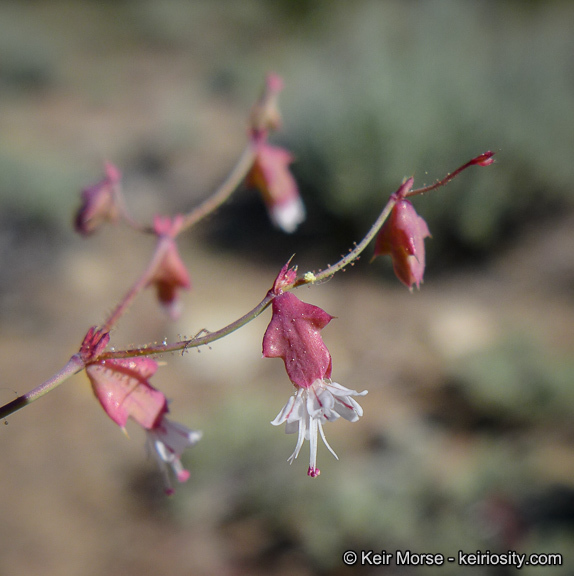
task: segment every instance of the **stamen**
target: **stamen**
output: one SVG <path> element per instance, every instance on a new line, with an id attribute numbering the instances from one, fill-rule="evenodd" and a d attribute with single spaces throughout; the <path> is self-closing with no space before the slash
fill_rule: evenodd
<path id="1" fill-rule="evenodd" d="M 317 423 L 319 424 L 319 429 L 321 436 L 322 439 L 325 445 L 334 457 L 338 460 L 338 457 L 327 441 L 321 423 Z"/>

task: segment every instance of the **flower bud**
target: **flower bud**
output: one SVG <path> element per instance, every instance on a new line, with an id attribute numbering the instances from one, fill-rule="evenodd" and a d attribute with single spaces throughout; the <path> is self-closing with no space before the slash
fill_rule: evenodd
<path id="1" fill-rule="evenodd" d="M 169 315 L 174 320 L 178 318 L 180 313 L 180 304 L 178 294 L 179 289 L 189 290 L 191 286 L 191 280 L 186 268 L 179 254 L 175 239 L 183 223 L 183 218 L 180 214 L 173 218 L 156 216 L 154 220 L 154 231 L 166 245 L 164 255 L 151 279 L 149 280 L 148 285 L 155 285 L 158 299 Z"/>
<path id="2" fill-rule="evenodd" d="M 116 194 L 120 184 L 121 175 L 118 169 L 112 163 L 106 163 L 105 166 L 106 175 L 104 179 L 97 183 L 82 190 L 82 204 L 76 215 L 75 222 L 75 228 L 77 232 L 83 235 L 89 235 L 98 230 L 105 221 L 116 222 L 119 216 Z"/>
<path id="3" fill-rule="evenodd" d="M 476 157 L 469 162 L 470 165 L 476 165 L 484 167 L 491 165 L 495 162 L 494 157 L 494 152 L 488 151 Z"/>
<path id="4" fill-rule="evenodd" d="M 374 257 L 381 255 L 391 255 L 394 271 L 398 279 L 411 290 L 414 283 L 418 289 L 423 280 L 425 264 L 425 257 L 424 238 L 431 236 L 425 220 L 417 214 L 411 202 L 403 197 L 411 190 L 413 183 L 413 179 L 409 177 L 393 195 L 396 201 L 388 218 L 383 225 L 377 236 L 375 244 Z"/>

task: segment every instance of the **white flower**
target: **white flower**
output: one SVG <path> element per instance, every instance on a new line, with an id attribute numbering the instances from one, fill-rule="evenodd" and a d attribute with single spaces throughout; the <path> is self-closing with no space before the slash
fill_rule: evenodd
<path id="1" fill-rule="evenodd" d="M 294 451 L 288 460 L 291 464 L 298 456 L 305 439 L 310 441 L 310 459 L 308 475 L 314 478 L 321 473 L 317 466 L 317 433 L 319 432 L 323 441 L 334 457 L 339 459 L 327 441 L 322 428 L 323 422 L 336 420 L 341 416 L 351 422 L 357 421 L 363 414 L 362 408 L 352 396 L 366 396 L 367 391 L 359 392 L 352 390 L 333 382 L 318 379 L 308 388 L 299 387 L 272 423 L 276 426 L 286 422 L 285 432 L 289 434 L 298 431 L 298 440 Z"/>
<path id="2" fill-rule="evenodd" d="M 171 485 L 167 464 L 170 465 L 176 477 L 179 482 L 186 482 L 190 474 L 188 470 L 184 469 L 181 463 L 180 458 L 185 449 L 194 445 L 202 438 L 202 432 L 189 429 L 181 424 L 173 422 L 163 417 L 157 426 L 150 429 L 146 430 L 148 451 L 153 455 L 158 463 L 166 481 L 166 492 L 172 495 L 174 491 Z"/>

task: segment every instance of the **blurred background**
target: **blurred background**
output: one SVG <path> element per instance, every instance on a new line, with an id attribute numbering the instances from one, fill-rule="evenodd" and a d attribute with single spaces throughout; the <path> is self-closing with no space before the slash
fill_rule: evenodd
<path id="1" fill-rule="evenodd" d="M 390 263 L 381 258 L 369 265 L 370 251 L 357 265 L 322 286 L 302 289 L 296 295 L 337 317 L 323 333 L 334 360 L 334 379 L 347 387 L 370 392 L 361 402 L 366 415 L 357 423 L 337 422 L 324 428 L 340 462 L 319 446 L 320 478 L 307 479 L 308 445 L 291 467 L 286 463 L 296 439 L 269 425 L 293 391 L 280 361 L 261 360 L 261 340 L 270 313 L 208 349 L 167 358 L 152 382 L 171 397 L 173 418 L 205 432 L 203 440 L 183 458 L 192 478 L 167 499 L 154 462 L 145 456 L 141 431 L 129 428 L 129 439 L 103 414 L 82 374 L 4 422 L 0 436 L 0 576 L 315 574 L 467 574 L 461 566 L 344 568 L 341 558 L 346 549 L 406 550 L 457 555 L 457 550 L 564 554 L 563 567 L 521 569 L 523 574 L 573 575 L 574 504 L 574 3 L 542 0 L 448 1 L 204 0 L 28 1 L 0 2 L 0 401 L 5 404 L 57 372 L 77 349 L 88 327 L 102 321 L 144 266 L 153 242 L 112 226 L 88 240 L 73 235 L 71 224 L 81 188 L 101 178 L 104 159 L 121 168 L 127 201 L 136 217 L 148 222 L 155 212 L 189 211 L 223 180 L 244 147 L 248 114 L 269 70 L 286 80 L 281 100 L 285 128 L 272 139 L 295 154 L 294 170 L 308 211 L 308 219 L 292 237 L 271 228 L 257 193 L 244 189 L 180 243 L 194 283 L 180 321 L 169 324 L 149 292 L 138 299 L 111 338 L 116 348 L 214 331 L 242 315 L 263 297 L 280 267 L 294 252 L 301 271 L 323 268 L 360 239 L 404 176 L 415 175 L 415 186 L 427 185 L 488 148 L 496 151 L 496 165 L 469 170 L 448 186 L 413 202 L 430 226 L 424 287 L 411 294 L 393 277 Z M 473 575 L 506 575 L 515 568 L 472 567 Z"/>

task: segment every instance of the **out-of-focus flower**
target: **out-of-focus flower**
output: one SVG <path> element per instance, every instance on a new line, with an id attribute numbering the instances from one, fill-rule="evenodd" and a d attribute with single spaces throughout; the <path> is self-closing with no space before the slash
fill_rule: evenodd
<path id="1" fill-rule="evenodd" d="M 431 236 L 425 220 L 417 214 L 411 202 L 404 197 L 410 190 L 413 184 L 413 178 L 408 178 L 393 195 L 396 202 L 388 218 L 383 225 L 376 238 L 374 253 L 374 257 L 381 255 L 391 255 L 394 270 L 398 279 L 411 290 L 414 283 L 419 288 L 423 279 L 425 264 L 425 255 L 424 238 Z"/>
<path id="2" fill-rule="evenodd" d="M 84 189 L 81 194 L 82 198 L 82 203 L 76 215 L 75 222 L 75 230 L 82 235 L 88 235 L 94 233 L 106 221 L 116 222 L 119 216 L 119 209 L 117 196 L 119 189 L 121 177 L 120 171 L 111 163 L 105 163 L 105 177 L 99 182 Z"/>
<path id="3" fill-rule="evenodd" d="M 317 467 L 317 435 L 319 432 L 325 444 L 334 456 L 338 457 L 327 442 L 322 427 L 323 423 L 335 420 L 342 416 L 351 422 L 356 421 L 362 414 L 362 409 L 351 396 L 364 395 L 366 391 L 360 393 L 346 388 L 330 380 L 332 368 L 331 356 L 323 341 L 320 331 L 334 318 L 319 307 L 302 302 L 290 292 L 282 292 L 283 288 L 295 280 L 295 271 L 286 264 L 276 278 L 271 292 L 276 295 L 272 303 L 273 316 L 263 338 L 263 356 L 270 358 L 278 357 L 283 359 L 289 377 L 297 391 L 289 400 L 272 424 L 276 426 L 286 422 L 286 433 L 299 432 L 296 448 L 289 459 L 290 463 L 297 457 L 305 439 L 310 440 L 310 461 L 308 471 L 308 476 L 315 477 L 321 473 Z"/>
<path id="4" fill-rule="evenodd" d="M 298 432 L 298 440 L 294 451 L 288 460 L 291 464 L 298 456 L 304 440 L 308 440 L 310 444 L 310 460 L 307 474 L 311 477 L 317 477 L 321 472 L 317 467 L 317 456 L 318 432 L 328 449 L 337 460 L 338 457 L 327 441 L 322 427 L 323 423 L 334 421 L 341 416 L 350 422 L 355 422 L 362 416 L 363 412 L 362 408 L 352 396 L 364 396 L 368 391 L 356 392 L 331 381 L 318 379 L 311 386 L 304 388 L 297 388 L 296 392 L 289 400 L 272 423 L 276 426 L 286 423 L 285 432 L 289 434 Z"/>
<path id="5" fill-rule="evenodd" d="M 183 223 L 183 215 L 178 215 L 173 218 L 157 216 L 154 219 L 154 233 L 166 244 L 164 254 L 155 272 L 149 281 L 147 285 L 155 285 L 159 301 L 172 319 L 176 320 L 182 311 L 178 295 L 178 289 L 190 290 L 191 286 L 191 280 L 186 268 L 179 254 L 175 239 Z"/>
<path id="6" fill-rule="evenodd" d="M 304 205 L 301 199 L 296 181 L 288 169 L 293 160 L 292 155 L 285 149 L 267 144 L 263 138 L 252 141 L 256 154 L 254 163 L 247 177 L 247 184 L 258 189 L 261 193 L 271 219 L 274 225 L 291 234 L 304 221 L 306 213 Z"/>
<path id="7" fill-rule="evenodd" d="M 266 78 L 265 87 L 260 97 L 252 109 L 250 117 L 250 130 L 253 135 L 259 135 L 270 130 L 278 130 L 281 126 L 282 120 L 278 105 L 278 98 L 279 94 L 283 88 L 283 81 L 281 77 L 274 73 L 269 73 Z"/>
<path id="8" fill-rule="evenodd" d="M 192 430 L 180 424 L 163 417 L 161 421 L 156 426 L 151 429 L 146 430 L 148 451 L 154 456 L 160 467 L 164 476 L 166 487 L 166 493 L 170 495 L 174 492 L 170 479 L 169 471 L 167 465 L 171 466 L 173 472 L 179 482 L 183 482 L 187 481 L 190 475 L 189 471 L 183 468 L 180 458 L 186 448 L 194 446 L 202 438 L 202 431 Z"/>
<path id="9" fill-rule="evenodd" d="M 96 361 L 86 366 L 86 372 L 91 383 L 95 395 L 109 417 L 123 429 L 129 417 L 146 429 L 151 429 L 159 423 L 164 414 L 168 411 L 166 398 L 161 392 L 149 384 L 148 379 L 157 371 L 157 364 L 153 359 L 147 357 L 118 359 Z"/>
<path id="10" fill-rule="evenodd" d="M 183 468 L 180 458 L 186 447 L 195 445 L 201 437 L 201 432 L 190 430 L 183 425 L 172 422 L 165 417 L 168 412 L 166 396 L 150 384 L 148 380 L 156 371 L 158 365 L 153 359 L 146 357 L 120 359 L 98 360 L 98 356 L 103 352 L 109 340 L 108 334 L 91 327 L 79 352 L 86 364 L 86 372 L 91 383 L 93 392 L 108 416 L 124 430 L 128 419 L 132 419 L 146 431 L 148 445 L 159 464 L 166 481 L 166 492 L 172 494 L 173 490 L 167 471 L 166 464 L 170 465 L 179 482 L 185 482 L 189 476 L 189 472 Z"/>

